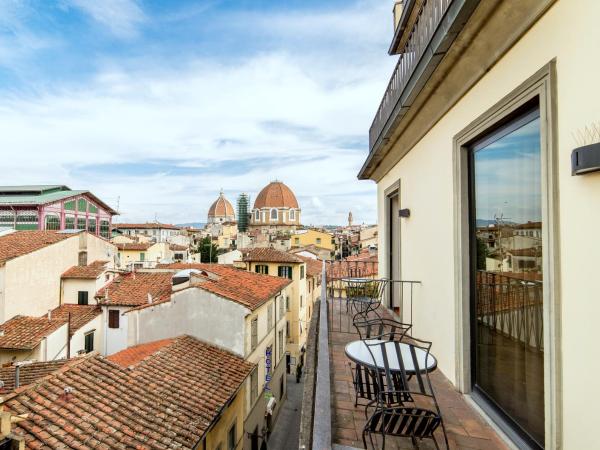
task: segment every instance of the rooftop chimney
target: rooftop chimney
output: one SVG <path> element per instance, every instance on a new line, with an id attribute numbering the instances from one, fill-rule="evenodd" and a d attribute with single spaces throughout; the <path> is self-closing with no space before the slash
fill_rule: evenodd
<path id="1" fill-rule="evenodd" d="M 52 310 L 49 309 L 47 315 L 48 320 L 51 320 L 52 318 Z"/>

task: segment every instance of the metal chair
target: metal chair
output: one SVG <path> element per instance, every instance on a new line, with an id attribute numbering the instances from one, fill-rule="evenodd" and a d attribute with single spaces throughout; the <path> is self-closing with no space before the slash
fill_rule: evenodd
<path id="1" fill-rule="evenodd" d="M 391 340 L 403 341 L 408 333 L 411 329 L 412 325 L 403 323 L 392 319 L 378 317 L 370 318 L 362 316 L 357 318 L 352 322 L 359 335 L 360 340 L 375 339 L 393 341 Z"/>
<path id="2" fill-rule="evenodd" d="M 377 316 L 378 315 L 375 311 L 381 305 L 386 288 L 390 280 L 384 278 L 382 279 L 346 279 L 347 312 L 351 309 L 354 314 L 367 314 L 373 310 Z"/>
<path id="3" fill-rule="evenodd" d="M 373 448 L 373 434 L 382 435 L 382 448 L 385 449 L 386 436 L 410 438 L 414 446 L 418 448 L 418 442 L 424 439 L 432 439 L 436 448 L 440 448 L 435 435 L 436 430 L 441 426 L 446 449 L 449 449 L 447 435 L 439 406 L 428 373 L 436 367 L 427 368 L 435 360 L 430 358 L 431 343 L 411 337 L 406 343 L 405 359 L 403 360 L 400 342 L 381 340 L 364 340 L 371 355 L 373 363 L 371 368 L 377 367 L 379 375 L 374 377 L 376 396 L 375 408 L 363 429 L 362 440 L 367 449 L 367 435 Z"/>
<path id="4" fill-rule="evenodd" d="M 412 326 L 390 319 L 378 318 L 364 318 L 360 320 L 355 320 L 354 325 L 357 330 L 361 340 L 374 339 L 389 341 L 395 340 L 402 341 Z M 367 414 L 367 409 L 378 401 L 379 387 L 386 381 L 382 379 L 376 382 L 377 371 L 364 365 L 348 362 L 352 374 L 353 384 L 355 392 L 355 406 L 365 406 L 365 414 Z M 400 379 L 393 377 L 393 382 L 396 390 L 400 389 Z M 383 373 L 379 373 L 380 378 Z"/>

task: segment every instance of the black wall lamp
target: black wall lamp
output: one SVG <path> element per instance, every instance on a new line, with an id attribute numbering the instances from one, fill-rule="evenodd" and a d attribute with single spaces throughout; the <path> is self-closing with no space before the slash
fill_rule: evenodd
<path id="1" fill-rule="evenodd" d="M 410 209 L 400 209 L 399 212 L 399 217 L 404 218 L 409 218 L 410 216 Z"/>
<path id="2" fill-rule="evenodd" d="M 600 171 L 600 143 L 594 143 L 596 144 L 586 145 L 573 150 L 571 157 L 572 167 L 572 176 L 581 175 L 593 172 Z"/>

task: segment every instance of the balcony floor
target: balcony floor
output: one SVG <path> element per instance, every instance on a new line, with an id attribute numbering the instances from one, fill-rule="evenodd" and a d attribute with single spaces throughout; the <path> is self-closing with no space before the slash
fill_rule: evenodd
<path id="1" fill-rule="evenodd" d="M 345 306 L 340 307 L 344 302 L 334 298 L 329 309 L 329 340 L 332 369 L 331 387 L 332 397 L 332 439 L 334 443 L 349 447 L 364 448 L 362 441 L 362 430 L 365 424 L 364 407 L 354 407 L 354 389 L 352 383 L 352 376 L 344 350 L 346 344 L 359 338 L 352 325 L 351 321 L 345 312 Z M 470 450 L 477 449 L 486 450 L 507 449 L 509 448 L 496 433 L 473 408 L 468 405 L 464 398 L 445 377 L 439 369 L 430 374 L 432 382 L 442 413 L 451 449 Z M 414 449 L 410 439 L 388 438 L 386 442 L 386 449 Z M 430 439 L 419 443 L 421 449 L 431 449 L 435 448 Z M 443 437 L 438 430 L 438 441 L 443 449 Z"/>

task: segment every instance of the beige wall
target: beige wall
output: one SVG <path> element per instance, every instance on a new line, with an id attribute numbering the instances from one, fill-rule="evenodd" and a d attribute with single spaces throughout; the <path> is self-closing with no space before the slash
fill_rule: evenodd
<path id="1" fill-rule="evenodd" d="M 291 243 L 292 247 L 304 247 L 310 245 L 312 245 L 332 251 L 335 249 L 335 244 L 332 243 L 333 235 L 329 233 L 319 231 L 310 229 L 299 230 L 291 234 Z"/>
<path id="2" fill-rule="evenodd" d="M 244 419 L 244 400 L 246 393 L 245 387 L 246 383 L 244 382 L 232 403 L 225 409 L 218 421 L 205 437 L 206 447 L 198 447 L 202 450 L 216 450 L 220 444 L 223 450 L 228 449 L 228 433 L 234 422 L 236 427 L 237 441 L 236 449 L 243 449 Z"/>
<path id="3" fill-rule="evenodd" d="M 283 330 L 285 336 L 285 325 L 286 315 L 280 318 L 279 311 L 279 302 L 285 298 L 286 292 L 284 289 L 281 296 L 278 296 L 275 303 L 272 299 L 246 317 L 246 355 L 245 359 L 252 363 L 257 364 L 258 370 L 258 392 L 260 398 L 265 385 L 265 376 L 266 372 L 265 361 L 265 352 L 268 346 L 272 346 L 272 366 L 271 371 L 273 374 L 276 364 L 280 362 L 279 355 L 279 342 L 276 341 L 279 331 Z M 251 349 L 251 322 L 254 318 L 258 318 L 258 344 L 254 350 Z M 268 306 L 272 303 L 274 314 L 273 325 L 269 330 L 268 326 Z M 284 347 L 282 351 L 283 362 L 285 353 L 288 349 L 284 338 Z M 250 410 L 255 406 L 250 402 L 250 392 L 248 392 L 248 402 Z"/>
<path id="4" fill-rule="evenodd" d="M 306 271 L 306 263 L 267 263 L 253 262 L 249 264 L 249 270 L 255 272 L 256 265 L 266 265 L 270 268 L 268 274 L 271 276 L 277 276 L 279 266 L 293 266 L 293 274 L 292 282 L 287 289 L 287 294 L 289 297 L 289 306 L 290 311 L 287 312 L 287 319 L 290 323 L 290 333 L 287 337 L 288 341 L 288 350 L 294 358 L 300 354 L 301 347 L 305 344 L 308 331 L 308 322 L 306 321 L 308 296 L 307 298 L 306 272 L 304 279 L 300 280 L 300 265 L 304 266 Z M 300 296 L 302 296 L 302 308 L 300 305 Z M 302 333 L 300 333 L 300 324 L 302 321 Z"/>
<path id="5" fill-rule="evenodd" d="M 112 260 L 116 252 L 116 248 L 108 242 L 102 239 L 86 233 L 85 243 L 80 242 L 82 235 L 77 235 L 29 254 L 7 261 L 4 270 L 4 302 L 0 309 L 0 324 L 18 314 L 34 316 L 39 316 L 54 308 L 59 306 L 61 287 L 61 275 L 70 267 L 78 264 L 78 255 L 80 250 L 87 250 L 87 258 L 89 263 L 95 260 Z"/>
<path id="6" fill-rule="evenodd" d="M 88 291 L 88 304 L 95 304 L 97 303 L 94 297 L 100 288 L 107 282 L 105 282 L 104 273 L 97 279 L 63 279 L 62 284 L 62 304 L 78 304 L 78 291 Z"/>
<path id="7" fill-rule="evenodd" d="M 76 356 L 78 351 L 85 349 L 85 335 L 89 332 L 94 331 L 94 346 L 93 350 L 99 352 L 100 354 L 104 354 L 103 315 L 101 314 L 76 331 L 71 338 L 70 347 L 70 356 L 72 357 Z"/>
<path id="8" fill-rule="evenodd" d="M 596 448 L 598 443 L 593 431 L 599 416 L 590 409 L 589 398 L 600 398 L 600 386 L 596 381 L 599 365 L 595 358 L 590 360 L 590 345 L 598 341 L 599 335 L 593 317 L 600 315 L 600 306 L 595 281 L 598 268 L 596 255 L 600 252 L 600 242 L 597 231 L 600 224 L 600 173 L 572 178 L 570 171 L 570 153 L 577 145 L 572 134 L 600 120 L 598 77 L 600 62 L 597 57 L 600 34 L 597 19 L 600 13 L 600 2 L 589 0 L 570 1 L 560 0 L 529 31 L 434 127 L 378 184 L 379 223 L 384 223 L 384 190 L 400 178 L 401 208 L 411 208 L 411 218 L 401 220 L 402 248 L 402 279 L 422 280 L 415 303 L 414 335 L 434 341 L 432 351 L 438 358 L 440 368 L 450 380 L 455 381 L 457 350 L 455 339 L 458 327 L 455 318 L 455 288 L 453 200 L 454 180 L 452 138 L 469 124 L 549 62 L 556 58 L 557 84 L 557 152 L 560 217 L 560 270 L 562 329 L 563 448 L 568 449 Z M 388 252 L 385 236 L 379 235 L 380 255 Z M 381 275 L 386 275 L 387 261 L 381 260 Z"/>

